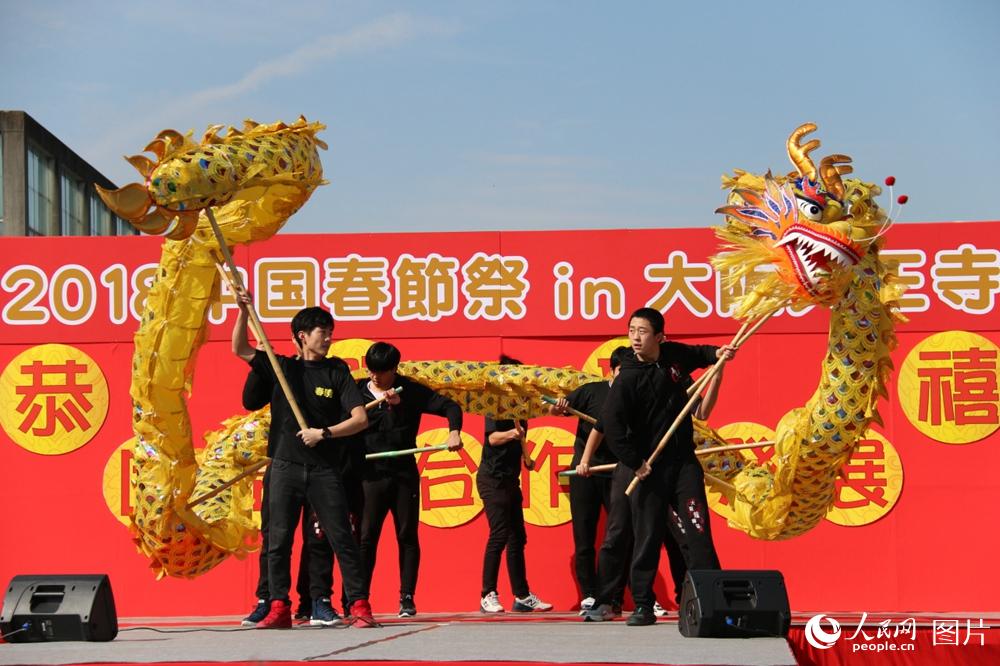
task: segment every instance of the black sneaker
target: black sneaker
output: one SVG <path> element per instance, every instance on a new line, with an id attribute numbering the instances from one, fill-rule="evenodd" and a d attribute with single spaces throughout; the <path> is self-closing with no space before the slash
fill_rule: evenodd
<path id="1" fill-rule="evenodd" d="M 311 626 L 334 626 L 343 622 L 342 618 L 332 606 L 329 598 L 321 598 L 313 601 L 312 613 L 310 623 Z"/>
<path id="2" fill-rule="evenodd" d="M 270 600 L 259 599 L 255 608 L 248 616 L 241 621 L 241 626 L 254 626 L 265 618 L 269 613 L 271 608 L 271 604 Z"/>
<path id="3" fill-rule="evenodd" d="M 633 612 L 626 621 L 627 626 L 648 626 L 656 623 L 656 617 L 651 607 L 643 606 L 637 606 Z"/>
<path id="4" fill-rule="evenodd" d="M 402 594 L 400 600 L 400 606 L 398 616 L 399 618 L 408 617 L 412 617 L 416 615 L 416 607 L 413 599 L 413 595 L 409 594 Z"/>
<path id="5" fill-rule="evenodd" d="M 305 600 L 301 600 L 293 616 L 293 621 L 300 622 L 308 622 L 311 618 L 311 598 L 308 602 Z"/>

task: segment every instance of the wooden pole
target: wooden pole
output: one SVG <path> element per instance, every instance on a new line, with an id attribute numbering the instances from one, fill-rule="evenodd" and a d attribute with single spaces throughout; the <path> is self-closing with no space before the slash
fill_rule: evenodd
<path id="1" fill-rule="evenodd" d="M 422 453 L 446 450 L 448 447 L 447 443 L 439 445 L 407 449 L 366 454 L 365 458 L 366 460 L 390 458 Z"/>
<path id="2" fill-rule="evenodd" d="M 264 348 L 278 379 L 280 385 L 301 430 L 305 430 L 309 427 L 297 403 L 279 364 L 272 347 L 264 332 L 263 327 L 252 305 L 246 306 L 251 324 L 258 341 Z M 221 251 L 231 274 L 231 283 L 238 300 L 240 291 L 245 291 L 242 281 L 234 261 L 213 213 L 210 207 L 204 210 L 214 232 Z"/>
<path id="3" fill-rule="evenodd" d="M 712 447 L 694 450 L 697 456 L 703 456 L 721 452 L 751 449 L 756 448 L 761 448 L 774 445 L 775 441 L 759 441 L 761 442 L 739 444 L 727 445 Z"/>
<path id="4" fill-rule="evenodd" d="M 734 493 L 738 493 L 738 490 L 732 485 L 716 477 L 706 473 L 704 476 L 705 480 L 710 483 L 717 486 L 730 491 Z"/>
<path id="5" fill-rule="evenodd" d="M 188 510 L 215 497 L 222 492 L 231 487 L 243 479 L 256 473 L 271 461 L 266 459 L 259 461 L 247 468 L 240 474 L 211 491 L 189 502 L 186 506 Z"/>

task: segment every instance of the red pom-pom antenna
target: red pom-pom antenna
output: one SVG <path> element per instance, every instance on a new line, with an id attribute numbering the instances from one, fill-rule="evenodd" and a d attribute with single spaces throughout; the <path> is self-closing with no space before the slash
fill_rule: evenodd
<path id="1" fill-rule="evenodd" d="M 889 176 L 885 178 L 885 185 L 892 187 L 895 183 L 895 177 L 893 176 Z"/>
<path id="2" fill-rule="evenodd" d="M 908 196 L 906 195 L 900 195 L 897 199 L 898 204 L 902 205 L 907 203 L 908 201 Z"/>

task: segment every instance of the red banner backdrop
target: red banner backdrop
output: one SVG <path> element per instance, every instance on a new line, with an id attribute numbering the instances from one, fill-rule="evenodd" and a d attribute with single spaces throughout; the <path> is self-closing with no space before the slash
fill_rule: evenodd
<path id="1" fill-rule="evenodd" d="M 996 611 L 1000 580 L 993 572 L 997 540 L 994 504 L 1000 484 L 992 474 L 1000 459 L 996 297 L 1000 296 L 1000 222 L 896 225 L 886 243 L 911 288 L 902 304 L 910 322 L 899 326 L 894 380 L 882 409 L 885 424 L 872 429 L 852 458 L 829 517 L 806 535 L 783 542 L 759 542 L 725 525 L 726 507 L 716 503 L 712 529 L 725 567 L 782 570 L 794 609 L 802 610 Z M 726 291 L 707 258 L 718 249 L 711 231 L 700 229 L 282 236 L 237 252 L 269 335 L 281 352 L 290 353 L 288 320 L 303 305 L 323 304 L 336 318 L 337 353 L 358 365 L 370 340 L 392 340 L 407 359 L 495 360 L 501 351 L 532 364 L 600 370 L 611 339 L 624 334 L 629 311 L 648 304 L 665 311 L 669 338 L 718 344 L 728 341 L 739 327 L 729 316 L 735 294 Z M 0 554 L 0 581 L 21 573 L 108 572 L 111 576 L 120 615 L 139 616 L 242 613 L 250 606 L 257 561 L 232 559 L 195 580 L 154 580 L 128 538 L 128 440 L 132 437 L 129 392 L 132 340 L 163 241 L 153 238 L 3 239 L 0 257 L 0 450 L 5 478 L 0 487 L 0 524 L 7 546 Z M 466 416 L 466 453 L 423 456 L 422 567 L 416 601 L 422 611 L 475 610 L 487 527 L 471 486 L 483 434 L 482 418 Z M 825 310 L 776 315 L 743 349 L 729 370 L 711 424 L 736 441 L 768 439 L 784 413 L 808 401 L 818 383 L 829 323 Z M 564 610 L 580 599 L 573 577 L 567 489 L 554 474 L 570 462 L 574 421 L 547 417 L 530 423 L 529 439 L 539 467 L 523 476 L 528 526 L 527 567 L 532 589 Z M 189 403 L 195 440 L 241 410 L 238 397 L 247 368 L 228 351 L 234 312 L 230 294 L 224 294 L 201 354 Z M 398 585 L 395 543 L 389 529 L 381 542 L 372 598 L 376 612 L 395 611 Z M 435 442 L 445 421 L 427 416 L 421 440 Z"/>

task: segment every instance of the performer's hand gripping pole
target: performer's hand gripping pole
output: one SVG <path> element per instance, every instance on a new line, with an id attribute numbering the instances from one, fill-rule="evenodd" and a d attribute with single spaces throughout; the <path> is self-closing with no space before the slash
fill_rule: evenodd
<path id="1" fill-rule="evenodd" d="M 371 401 L 365 404 L 365 410 L 369 411 L 384 402 L 388 400 L 391 396 L 387 393 L 381 397 Z M 394 387 L 392 390 L 395 395 L 400 394 L 403 390 L 404 387 L 400 386 L 401 387 Z"/>
<path id="2" fill-rule="evenodd" d="M 568 407 L 567 406 L 566 411 L 571 414 L 593 425 L 597 423 L 596 418 L 575 409 Z M 555 405 L 558 401 L 557 399 L 546 395 L 542 395 L 540 400 L 550 405 Z"/>

